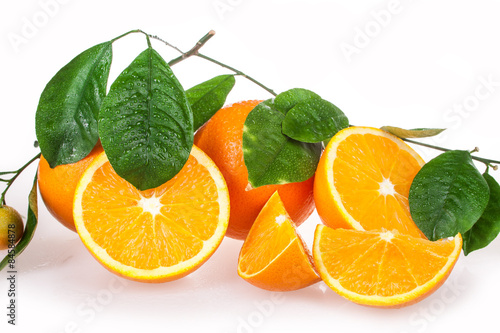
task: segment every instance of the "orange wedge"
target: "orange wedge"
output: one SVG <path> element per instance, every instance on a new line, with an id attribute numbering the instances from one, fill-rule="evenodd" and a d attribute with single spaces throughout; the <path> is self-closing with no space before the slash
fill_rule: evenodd
<path id="1" fill-rule="evenodd" d="M 344 228 L 362 230 L 375 230 L 383 228 L 390 230 L 395 229 L 404 234 L 425 238 L 411 218 L 408 200 L 409 190 L 414 177 L 424 164 L 423 160 L 411 147 L 395 136 L 379 129 L 366 127 L 349 127 L 339 132 L 331 139 L 321 157 L 315 176 L 314 197 L 318 214 L 325 225 L 335 228 Z"/>
<path id="2" fill-rule="evenodd" d="M 155 189 L 140 191 L 115 173 L 104 152 L 100 154 L 88 167 L 80 180 L 76 190 L 73 209 L 76 229 L 85 246 L 96 259 L 109 270 L 123 277 L 144 282 L 162 282 L 177 279 L 191 273 L 205 262 L 215 251 L 224 237 L 229 217 L 229 197 L 224 179 L 212 160 L 195 145 L 187 162 L 181 171 L 171 180 Z"/>
<path id="3" fill-rule="evenodd" d="M 395 230 L 391 231 L 362 231 L 342 229 L 334 229 L 318 224 L 315 234 L 313 253 L 315 265 L 322 279 L 329 287 L 342 296 L 358 304 L 381 307 L 401 307 L 415 303 L 429 295 L 445 282 L 460 255 L 462 244 L 462 239 L 460 234 L 453 238 L 433 242 L 425 239 L 402 234 Z"/>
<path id="4" fill-rule="evenodd" d="M 258 215 L 245 240 L 240 253 L 238 263 L 238 274 L 246 281 L 260 288 L 273 291 L 289 291 L 304 288 L 321 280 L 314 269 L 312 257 L 297 232 L 294 223 L 287 212 L 277 190 L 269 199 Z"/>

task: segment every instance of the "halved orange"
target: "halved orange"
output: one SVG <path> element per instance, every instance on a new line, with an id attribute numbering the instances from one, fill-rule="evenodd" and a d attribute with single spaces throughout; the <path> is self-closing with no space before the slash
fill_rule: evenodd
<path id="1" fill-rule="evenodd" d="M 76 190 L 73 208 L 76 229 L 86 247 L 95 258 L 110 271 L 129 279 L 147 282 L 160 282 L 173 280 L 193 272 L 211 256 L 220 244 L 227 228 L 229 216 L 229 197 L 226 185 L 221 173 L 210 158 L 194 145 L 189 159 L 180 172 L 168 182 L 154 189 L 144 191 L 140 191 L 115 173 L 103 151 L 88 167 L 80 180 Z"/>
<path id="2" fill-rule="evenodd" d="M 322 279 L 329 287 L 342 296 L 358 304 L 381 307 L 401 307 L 415 303 L 423 299 L 441 286 L 450 274 L 461 252 L 462 240 L 460 234 L 453 238 L 440 240 L 435 242 L 420 238 L 402 234 L 395 230 L 391 231 L 361 231 L 349 229 L 333 229 L 323 225 L 318 225 L 315 234 L 313 253 L 315 265 Z"/>
<path id="3" fill-rule="evenodd" d="M 260 288 L 273 291 L 289 291 L 304 288 L 321 280 L 314 269 L 312 257 L 296 230 L 295 225 L 287 212 L 277 190 L 269 199 L 254 222 L 243 244 L 238 261 L 238 274 L 246 281 Z"/>
<path id="4" fill-rule="evenodd" d="M 399 138 L 382 130 L 368 127 L 349 127 L 339 132 L 331 139 L 321 157 L 315 176 L 314 197 L 318 214 L 325 225 L 335 228 L 351 228 L 359 230 L 374 230 L 384 228 L 388 230 L 395 229 L 402 233 L 425 238 L 413 221 L 410 214 L 408 199 L 409 191 L 413 179 L 424 163 L 423 159 L 409 146 Z"/>

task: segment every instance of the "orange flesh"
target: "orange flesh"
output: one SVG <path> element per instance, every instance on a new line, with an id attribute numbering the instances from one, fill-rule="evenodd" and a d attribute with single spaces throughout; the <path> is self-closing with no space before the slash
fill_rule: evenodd
<path id="1" fill-rule="evenodd" d="M 325 228 L 322 232 L 319 248 L 324 266 L 328 268 L 329 275 L 336 280 L 346 289 L 362 295 L 371 296 L 376 295 L 384 297 L 408 293 L 430 281 L 447 263 L 455 249 L 455 242 L 451 240 L 442 240 L 434 242 L 401 234 L 396 232 L 389 233 L 392 237 L 389 241 L 382 237 L 380 232 L 359 231 Z"/>
<path id="2" fill-rule="evenodd" d="M 420 169 L 418 162 L 406 151 L 399 149 L 397 144 L 386 138 L 370 134 L 352 134 L 340 143 L 337 152 L 337 157 L 333 163 L 334 185 L 340 196 L 343 205 L 347 212 L 367 230 L 385 228 L 389 230 L 395 229 L 403 233 L 419 237 L 424 237 L 411 218 L 408 201 L 409 190 L 414 177 Z M 380 192 L 385 191 L 385 195 Z"/>
<path id="3" fill-rule="evenodd" d="M 246 241 L 242 249 L 243 256 L 239 264 L 241 271 L 249 274 L 253 274 L 262 270 L 267 266 L 287 248 L 293 241 L 299 241 L 294 229 L 291 223 L 293 223 L 287 213 L 283 205 L 279 203 L 279 196 L 273 195 L 265 206 L 266 210 L 258 216 L 259 223 L 256 223 L 249 237 L 253 237 L 251 241 Z"/>
<path id="4" fill-rule="evenodd" d="M 145 191 L 140 191 L 115 174 L 109 162 L 102 165 L 94 174 L 83 195 L 82 202 L 82 210 L 84 225 L 94 241 L 101 247 L 115 260 L 125 265 L 147 270 L 172 266 L 193 257 L 200 252 L 205 241 L 213 235 L 218 225 L 219 208 L 217 187 L 207 170 L 191 155 L 187 163 L 178 175 L 160 187 Z"/>
<path id="5" fill-rule="evenodd" d="M 321 280 L 314 268 L 312 257 L 296 230 L 294 223 L 291 219 L 277 191 L 270 198 L 257 217 L 242 247 L 238 262 L 238 274 L 249 283 L 264 289 L 274 291 L 289 291 L 304 288 Z"/>

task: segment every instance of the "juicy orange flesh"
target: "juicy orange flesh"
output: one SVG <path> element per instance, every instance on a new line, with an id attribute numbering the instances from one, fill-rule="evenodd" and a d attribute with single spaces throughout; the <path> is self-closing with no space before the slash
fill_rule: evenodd
<path id="1" fill-rule="evenodd" d="M 331 277 L 336 280 L 346 289 L 367 296 L 372 296 L 376 295 L 386 297 L 406 293 L 430 281 L 441 269 L 447 262 L 455 247 L 454 241 L 442 240 L 434 242 L 401 234 L 396 231 L 390 233 L 393 237 L 389 240 L 383 238 L 384 233 L 324 228 L 321 235 L 320 250 L 322 254 L 322 260 Z"/>
<path id="2" fill-rule="evenodd" d="M 125 265 L 147 270 L 163 267 L 169 267 L 193 257 L 202 249 L 204 242 L 212 236 L 218 224 L 219 206 L 217 199 L 217 188 L 207 169 L 203 166 L 191 155 L 182 170 L 171 180 L 159 187 L 141 192 L 117 175 L 107 161 L 94 174 L 83 195 L 82 204 L 83 221 L 93 240 L 115 260 Z"/>
<path id="3" fill-rule="evenodd" d="M 333 163 L 334 184 L 337 191 L 340 195 L 342 203 L 347 212 L 367 230 L 385 228 L 389 230 L 395 229 L 402 233 L 408 234 L 419 237 L 424 237 L 411 218 L 408 200 L 409 190 L 413 179 L 420 168 L 417 160 L 406 151 L 401 149 L 391 140 L 371 134 L 354 134 L 341 141 L 337 150 L 337 157 Z"/>
<path id="4" fill-rule="evenodd" d="M 293 223 L 278 195 L 273 195 L 269 200 L 259 215 L 248 237 L 254 237 L 246 240 L 241 251 L 243 255 L 239 264 L 241 271 L 249 274 L 253 274 L 262 270 L 285 250 L 293 241 L 300 242 L 291 223 Z"/>

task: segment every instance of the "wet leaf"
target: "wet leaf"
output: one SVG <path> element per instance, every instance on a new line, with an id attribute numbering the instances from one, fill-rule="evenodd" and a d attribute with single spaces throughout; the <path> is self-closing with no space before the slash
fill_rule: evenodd
<path id="1" fill-rule="evenodd" d="M 500 232 L 500 186 L 496 180 L 492 176 L 487 173 L 483 174 L 483 175 L 490 189 L 490 195 L 488 203 L 481 217 L 472 227 L 472 228 L 463 235 L 463 246 L 464 254 L 467 255 L 474 251 L 485 247 L 493 241 L 497 237 Z"/>
<path id="2" fill-rule="evenodd" d="M 250 185 L 254 188 L 266 185 L 305 181 L 314 175 L 321 151 L 321 144 L 304 143 L 292 139 L 282 133 L 281 125 L 285 115 L 276 109 L 272 100 L 267 100 L 256 106 L 249 114 L 245 122 L 243 137 L 243 145 L 244 159 L 248 172 L 248 178 Z"/>
<path id="3" fill-rule="evenodd" d="M 99 116 L 99 134 L 102 145 L 112 166 L 117 174 L 128 181 L 140 190 L 155 188 L 165 183 L 177 174 L 184 165 L 188 158 L 193 144 L 193 117 L 189 103 L 182 87 L 166 62 L 154 49 L 148 48 L 139 55 L 118 77 L 111 87 L 108 95 L 104 101 Z"/>
<path id="4" fill-rule="evenodd" d="M 349 123 L 348 119 L 342 111 L 333 104 L 320 98 L 311 98 L 299 102 L 287 112 L 282 124 L 283 133 L 293 139 L 303 142 L 315 143 L 330 139 L 340 130 L 348 127 Z"/>
<path id="5" fill-rule="evenodd" d="M 473 164 L 470 153 L 466 151 L 454 150 L 442 154 L 425 164 L 415 177 L 410 188 L 409 199 L 410 209 L 412 218 L 423 233 L 431 240 L 436 240 L 448 237 L 452 237 L 459 233 L 463 234 L 470 229 L 483 214 L 489 199 L 489 187 L 482 175 Z"/>
<path id="6" fill-rule="evenodd" d="M 301 88 L 294 88 L 289 90 L 288 90 L 277 95 L 274 100 L 274 108 L 284 114 L 285 114 L 291 109 L 299 102 L 313 98 L 321 98 L 320 96 L 313 92 L 309 90 Z"/>
<path id="7" fill-rule="evenodd" d="M 186 95 L 191 106 L 193 114 L 193 126 L 195 131 L 211 118 L 217 111 L 223 107 L 227 97 L 232 88 L 234 87 L 235 81 L 234 75 L 220 75 L 199 84 L 187 90 Z"/>
<path id="8" fill-rule="evenodd" d="M 52 167 L 62 164 L 74 163 L 88 155 L 98 141 L 98 129 L 97 120 L 102 101 L 106 94 L 107 83 L 112 57 L 112 42 L 105 42 L 88 49 L 77 56 L 55 74 L 46 86 L 41 95 L 36 114 L 36 133 L 38 142 L 43 155 Z"/>

